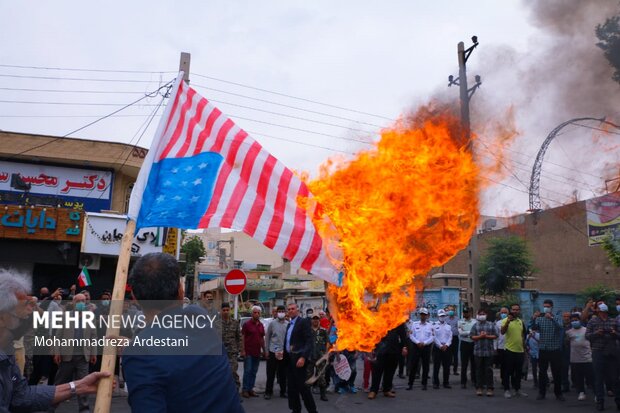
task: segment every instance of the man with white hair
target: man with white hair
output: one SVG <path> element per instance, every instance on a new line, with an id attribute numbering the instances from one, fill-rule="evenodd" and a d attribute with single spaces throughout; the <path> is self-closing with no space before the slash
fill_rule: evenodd
<path id="1" fill-rule="evenodd" d="M 5 270 L 0 270 L 0 390 L 0 412 L 17 411 L 38 411 L 45 410 L 76 395 L 96 394 L 99 378 L 110 375 L 107 373 L 95 372 L 79 380 L 57 386 L 40 385 L 36 386 L 29 386 L 26 380 L 19 371 L 12 353 L 12 342 L 15 337 L 13 331 L 19 327 L 20 321 L 29 317 L 32 307 L 28 305 L 28 294 L 31 288 L 30 282 L 24 277 Z"/>
<path id="2" fill-rule="evenodd" d="M 265 335 L 264 327 L 260 320 L 261 310 L 260 306 L 252 306 L 252 318 L 245 322 L 242 327 L 242 337 L 241 356 L 244 357 L 244 370 L 242 386 L 242 396 L 247 398 L 250 397 L 259 397 L 253 390 L 260 362 L 261 355 L 267 352 L 264 339 Z"/>

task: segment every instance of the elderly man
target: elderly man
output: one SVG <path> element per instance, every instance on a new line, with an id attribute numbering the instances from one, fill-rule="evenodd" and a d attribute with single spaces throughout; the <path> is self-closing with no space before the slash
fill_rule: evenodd
<path id="1" fill-rule="evenodd" d="M 97 348 L 89 343 L 97 338 L 97 330 L 88 326 L 78 326 L 78 329 L 71 326 L 57 330 L 55 336 L 59 339 L 69 343 L 73 339 L 80 340 L 85 339 L 82 344 L 59 347 L 53 347 L 54 361 L 59 367 L 55 380 L 55 384 L 60 384 L 67 383 L 71 381 L 84 378 L 89 373 L 89 364 L 95 364 L 97 360 L 96 356 Z M 86 296 L 80 293 L 73 296 L 73 311 L 67 312 L 74 315 L 86 310 Z M 88 395 L 80 395 L 78 398 L 78 407 L 80 412 L 89 411 L 89 406 Z M 50 408 L 50 412 L 55 411 Z"/>
<path id="2" fill-rule="evenodd" d="M 194 327 L 185 326 L 185 321 L 178 325 L 163 326 L 162 319 L 205 321 L 208 312 L 196 305 L 183 306 L 184 291 L 178 263 L 172 256 L 164 253 L 151 253 L 143 256 L 133 265 L 129 280 L 134 296 L 142 306 L 148 324 L 136 337 L 134 342 L 148 339 L 169 340 L 189 339 L 185 344 L 167 347 L 139 346 L 134 345 L 123 350 L 123 369 L 129 392 L 128 400 L 133 413 L 170 412 L 239 413 L 243 412 L 227 358 L 216 332 L 207 324 Z"/>
<path id="3" fill-rule="evenodd" d="M 264 339 L 265 335 L 264 326 L 260 320 L 261 310 L 260 306 L 252 306 L 252 318 L 244 323 L 242 327 L 242 345 L 241 354 L 244 358 L 244 371 L 242 385 L 242 396 L 247 398 L 250 397 L 259 397 L 253 390 L 255 383 L 257 374 L 259 367 L 261 355 L 267 352 Z"/>
<path id="4" fill-rule="evenodd" d="M 13 331 L 19 327 L 21 320 L 28 318 L 31 307 L 27 306 L 27 294 L 31 288 L 30 283 L 25 277 L 0 269 L 0 390 L 0 412 L 17 411 L 39 411 L 48 409 L 53 405 L 69 399 L 76 395 L 83 395 L 95 393 L 99 379 L 110 374 L 95 372 L 77 381 L 55 386 L 42 385 L 34 386 L 29 386 L 25 378 L 20 374 L 12 352 Z"/>

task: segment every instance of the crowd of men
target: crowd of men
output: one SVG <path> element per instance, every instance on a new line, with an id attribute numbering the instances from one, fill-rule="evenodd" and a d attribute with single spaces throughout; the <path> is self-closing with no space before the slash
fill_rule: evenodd
<path id="1" fill-rule="evenodd" d="M 606 400 L 614 400 L 620 410 L 620 316 L 612 317 L 606 302 L 590 300 L 583 308 L 558 311 L 551 300 L 545 300 L 542 308 L 527 320 L 522 318 L 519 303 L 503 308 L 495 314 L 464 308 L 460 319 L 453 306 L 439 309 L 433 322 L 428 309 L 421 307 L 411 319 L 389 331 L 370 353 L 337 350 L 338 327 L 327 310 L 302 314 L 296 303 L 276 307 L 266 328 L 261 319 L 261 307 L 252 308 L 251 318 L 242 324 L 231 316 L 230 305 L 225 302 L 217 311 L 213 306 L 213 296 L 207 291 L 201 306 L 188 304 L 179 277 L 178 262 L 167 254 L 148 254 L 136 262 L 130 275 L 133 305 L 126 305 L 125 312 L 142 311 L 150 319 L 160 314 L 218 315 L 216 327 L 221 336 L 200 328 L 190 333 L 196 343 L 215 343 L 219 351 L 159 356 L 148 350 L 121 353 L 122 367 L 116 366 L 117 383 L 124 376 L 127 383 L 128 401 L 133 412 L 170 411 L 244 412 L 242 400 L 257 397 L 256 376 L 263 363 L 267 376 L 263 396 L 267 400 L 277 396 L 287 399 L 290 410 L 295 413 L 302 412 L 302 402 L 309 413 L 318 412 L 314 394 L 323 402 L 328 402 L 328 393 L 356 393 L 357 360 L 363 361 L 362 389 L 370 401 L 382 393 L 387 398 L 397 397 L 393 383 L 395 374 L 407 379 L 406 391 L 412 391 L 416 380 L 420 381 L 422 391 L 427 391 L 429 378 L 433 389 L 452 389 L 451 374 L 459 373 L 461 389 L 471 388 L 477 396 L 495 396 L 497 370 L 504 398 L 528 397 L 521 385 L 531 370 L 537 400 L 544 400 L 550 390 L 559 402 L 564 401 L 567 393 L 574 392 L 578 401 L 592 400 L 599 411 L 604 409 Z M 28 350 L 29 334 L 46 332 L 32 332 L 32 313 L 49 311 L 79 312 L 87 309 L 100 315 L 108 312 L 110 293 L 104 293 L 96 307 L 87 291 L 41 289 L 38 297 L 30 296 L 31 287 L 26 278 L 6 271 L 0 273 L 0 411 L 52 411 L 59 402 L 77 396 L 78 412 L 90 411 L 89 395 L 95 392 L 100 379 L 110 374 L 99 372 L 100 356 L 95 348 L 49 349 L 49 353 L 32 355 Z M 92 337 L 99 333 L 85 328 L 67 328 L 55 333 L 66 338 Z M 164 330 L 154 324 L 137 331 L 122 331 L 123 336 L 156 336 Z M 158 308 L 153 302 L 170 302 L 166 308 Z M 243 376 L 238 375 L 240 358 L 243 362 Z M 336 374 L 335 363 L 347 366 Z M 616 311 L 620 314 L 620 297 L 616 302 Z M 175 383 L 184 382 L 182 393 Z M 188 334 L 173 329 L 172 334 Z"/>
<path id="2" fill-rule="evenodd" d="M 565 394 L 573 391 L 579 401 L 587 400 L 586 391 L 588 387 L 597 410 L 604 410 L 605 399 L 614 400 L 620 410 L 620 334 L 620 316 L 610 317 L 607 303 L 591 301 L 582 309 L 577 307 L 567 311 L 557 311 L 552 300 L 545 300 L 542 309 L 527 320 L 522 319 L 520 304 L 504 307 L 490 317 L 485 308 L 474 313 L 465 307 L 459 319 L 453 307 L 438 310 L 436 320 L 431 322 L 428 308 L 419 308 L 416 319 L 411 319 L 388 332 L 372 353 L 342 351 L 333 353 L 347 358 L 352 373 L 348 380 L 341 380 L 329 366 L 319 382 L 313 382 L 322 401 L 327 399 L 329 381 L 335 382 L 329 391 L 355 393 L 356 359 L 364 360 L 362 389 L 371 401 L 381 393 L 388 398 L 396 397 L 393 381 L 395 375 L 408 379 L 406 390 L 412 390 L 416 380 L 420 380 L 421 390 L 427 391 L 429 378 L 434 389 L 452 389 L 451 374 L 460 376 L 460 388 L 467 389 L 469 385 L 477 396 L 494 397 L 496 385 L 501 387 L 505 399 L 529 396 L 522 388 L 522 381 L 532 378 L 537 400 L 545 400 L 550 390 L 558 401 L 566 401 Z M 260 307 L 253 308 L 253 318 L 243 326 L 240 333 L 225 335 L 224 343 L 227 348 L 241 348 L 240 352 L 229 353 L 231 366 L 235 373 L 237 356 L 245 354 L 243 383 L 241 390 L 242 397 L 259 397 L 253 389 L 261 354 L 266 360 L 267 380 L 264 397 L 269 400 L 273 395 L 274 380 L 277 375 L 281 397 L 286 397 L 288 370 L 280 352 L 286 346 L 288 315 L 281 305 L 266 332 L 259 320 Z M 313 362 L 321 358 L 337 338 L 337 327 L 325 311 L 318 315 L 310 315 L 312 322 L 312 339 L 315 349 L 307 365 L 307 378 L 317 372 Z M 620 297 L 615 308 L 620 314 Z"/>

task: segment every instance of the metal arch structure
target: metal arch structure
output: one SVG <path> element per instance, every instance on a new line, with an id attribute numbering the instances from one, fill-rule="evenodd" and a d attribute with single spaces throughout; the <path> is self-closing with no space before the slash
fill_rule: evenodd
<path id="1" fill-rule="evenodd" d="M 541 210 L 542 206 L 540 198 L 540 180 L 542 169 L 543 159 L 550 144 L 563 128 L 576 122 L 583 121 L 595 121 L 615 127 L 619 126 L 607 121 L 605 117 L 600 118 L 588 117 L 582 117 L 580 118 L 575 118 L 562 123 L 553 129 L 549 134 L 541 146 L 538 153 L 533 166 L 530 182 L 529 193 L 529 212 L 536 212 Z"/>

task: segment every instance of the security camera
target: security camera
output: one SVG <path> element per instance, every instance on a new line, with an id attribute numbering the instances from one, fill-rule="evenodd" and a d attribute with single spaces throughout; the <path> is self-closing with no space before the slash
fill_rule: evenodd
<path id="1" fill-rule="evenodd" d="M 481 84 L 481 77 L 480 75 L 476 75 L 475 78 L 476 85 L 477 83 L 478 85 Z"/>
<path id="2" fill-rule="evenodd" d="M 473 35 L 471 39 L 474 44 L 478 44 L 478 40 L 477 36 Z"/>

